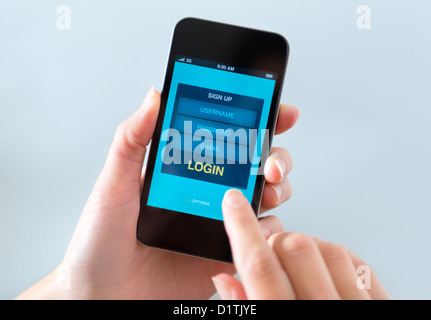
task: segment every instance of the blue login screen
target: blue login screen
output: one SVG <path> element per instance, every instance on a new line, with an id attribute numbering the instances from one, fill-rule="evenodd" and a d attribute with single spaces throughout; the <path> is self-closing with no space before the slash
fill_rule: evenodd
<path id="1" fill-rule="evenodd" d="M 250 202 L 253 195 L 262 143 L 262 137 L 265 133 L 275 84 L 274 75 L 249 72 L 235 72 L 235 67 L 221 68 L 219 64 L 193 64 L 191 59 L 181 59 L 175 62 L 162 130 L 160 142 L 157 148 L 157 155 L 147 205 L 151 206 L 219 220 L 223 220 L 221 206 L 224 194 L 228 189 L 235 188 L 240 189 Z"/>

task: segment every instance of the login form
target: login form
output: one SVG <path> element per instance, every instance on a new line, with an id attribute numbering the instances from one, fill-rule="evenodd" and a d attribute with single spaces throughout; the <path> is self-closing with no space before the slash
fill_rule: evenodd
<path id="1" fill-rule="evenodd" d="M 221 203 L 225 192 L 232 187 L 242 191 L 251 203 L 256 179 L 255 168 L 259 166 L 261 139 L 265 132 L 275 84 L 275 75 L 256 70 L 240 69 L 233 66 L 226 66 L 210 61 L 179 57 L 175 63 L 163 124 L 161 137 L 157 150 L 157 155 L 147 205 L 214 219 L 222 220 Z"/>
<path id="2" fill-rule="evenodd" d="M 177 164 L 168 161 L 170 156 L 165 150 L 165 159 L 162 166 L 162 172 L 180 176 L 224 185 L 242 189 L 247 189 L 251 164 L 250 158 L 253 154 L 255 142 L 255 135 L 250 136 L 250 128 L 257 131 L 264 100 L 260 99 L 207 88 L 178 84 L 177 92 L 171 124 L 171 128 L 177 129 L 182 138 L 172 142 L 174 150 L 179 150 Z M 201 130 L 202 136 L 197 131 Z M 191 143 L 187 146 L 188 139 Z"/>

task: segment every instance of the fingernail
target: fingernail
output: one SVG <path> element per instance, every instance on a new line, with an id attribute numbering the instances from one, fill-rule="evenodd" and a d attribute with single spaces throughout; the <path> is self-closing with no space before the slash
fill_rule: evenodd
<path id="1" fill-rule="evenodd" d="M 281 191 L 281 186 L 278 184 L 270 184 L 271 188 L 272 187 L 276 194 L 277 198 L 277 204 L 281 203 L 280 202 L 281 196 L 282 189 Z"/>
<path id="2" fill-rule="evenodd" d="M 223 201 L 224 204 L 232 208 L 237 208 L 241 207 L 246 204 L 248 204 L 248 202 L 244 196 L 241 191 L 234 189 L 229 189 L 225 194 Z"/>
<path id="3" fill-rule="evenodd" d="M 146 96 L 140 108 L 140 109 L 144 109 L 149 105 L 152 100 L 154 96 L 155 90 L 153 86 L 151 86 L 151 87 L 146 95 Z"/>
<path id="4" fill-rule="evenodd" d="M 273 159 L 279 170 L 281 175 L 281 177 L 283 177 L 286 171 L 286 165 L 284 161 L 279 157 L 277 155 L 273 155 Z"/>
<path id="5" fill-rule="evenodd" d="M 215 287 L 222 300 L 231 300 L 232 298 L 232 290 L 230 286 L 226 283 L 220 279 L 216 276 L 211 278 Z"/>

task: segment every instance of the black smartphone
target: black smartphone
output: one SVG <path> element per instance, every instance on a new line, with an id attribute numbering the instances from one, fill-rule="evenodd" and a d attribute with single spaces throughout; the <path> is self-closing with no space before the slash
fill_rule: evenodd
<path id="1" fill-rule="evenodd" d="M 277 117 L 279 102 L 290 49 L 285 38 L 279 34 L 193 18 L 186 18 L 177 23 L 174 31 L 161 98 L 161 107 L 148 158 L 137 230 L 137 239 L 146 245 L 224 262 L 233 262 L 228 238 L 224 228 L 221 205 L 224 194 L 228 189 L 237 188 L 247 197 L 256 213 L 259 209 L 264 184 L 263 165 L 268 154 Z"/>

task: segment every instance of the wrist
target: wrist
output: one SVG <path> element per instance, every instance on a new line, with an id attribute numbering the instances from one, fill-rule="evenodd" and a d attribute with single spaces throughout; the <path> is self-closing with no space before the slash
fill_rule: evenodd
<path id="1" fill-rule="evenodd" d="M 33 285 L 20 294 L 14 299 L 19 300 L 55 300 L 64 299 L 64 290 L 66 287 L 62 284 L 66 284 L 66 281 L 63 281 L 64 277 L 61 272 L 62 266 L 61 264 L 44 278 Z"/>

